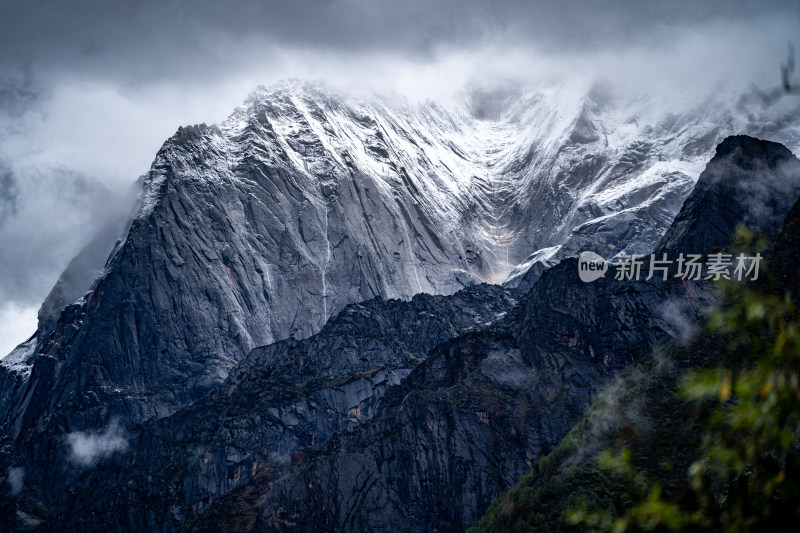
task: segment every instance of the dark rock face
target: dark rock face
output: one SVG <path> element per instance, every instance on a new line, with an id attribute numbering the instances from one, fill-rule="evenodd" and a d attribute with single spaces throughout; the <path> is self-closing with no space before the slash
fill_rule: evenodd
<path id="1" fill-rule="evenodd" d="M 565 261 L 547 272 L 510 317 L 485 331 L 466 334 L 439 345 L 399 386 L 390 388 L 372 420 L 364 426 L 308 450 L 291 465 L 271 465 L 268 473 L 254 479 L 260 491 L 234 491 L 217 501 L 195 526 L 196 530 L 211 531 L 232 510 L 249 509 L 255 531 L 389 531 L 427 531 L 463 528 L 473 522 L 502 490 L 509 487 L 563 436 L 591 403 L 607 378 L 658 342 L 674 336 L 670 323 L 659 316 L 659 308 L 673 292 L 686 292 L 682 285 L 637 289 L 634 284 L 585 285 L 578 279 L 575 262 Z"/>
<path id="2" fill-rule="evenodd" d="M 317 334 L 305 340 L 290 339 L 253 350 L 218 389 L 171 416 L 125 431 L 129 445 L 125 451 L 74 477 L 51 478 L 46 471 L 28 473 L 28 483 L 39 482 L 45 492 L 36 499 L 48 509 L 71 510 L 62 514 L 45 513 L 49 522 L 86 531 L 105 531 L 105 516 L 109 512 L 117 516 L 119 528 L 129 530 L 153 529 L 166 530 L 180 529 L 208 501 L 236 487 L 270 463 L 283 461 L 304 447 L 328 440 L 333 434 L 357 427 L 372 417 L 387 388 L 397 384 L 441 341 L 500 321 L 516 304 L 512 294 L 498 286 L 479 285 L 448 297 L 419 295 L 409 302 L 375 300 L 348 306 Z M 73 466 L 66 449 L 49 446 L 45 435 L 27 443 L 41 450 L 49 450 L 51 463 Z M 85 501 L 80 495 L 91 491 L 95 498 Z"/>
<path id="3" fill-rule="evenodd" d="M 352 432 L 305 453 L 291 472 L 286 469 L 273 472 L 271 490 L 265 493 L 254 530 L 328 531 L 333 530 L 362 531 L 429 531 L 471 524 L 497 495 L 548 451 L 579 417 L 608 371 L 567 346 L 521 345 L 501 328 L 488 332 L 469 334 L 439 346 L 400 386 L 390 389 L 376 417 L 360 431 Z M 212 530 L 215 520 L 240 503 L 235 492 L 216 503 L 196 525 L 196 530 Z"/>
<path id="4" fill-rule="evenodd" d="M 690 197 L 676 218 L 672 228 L 664 237 L 658 248 L 658 252 L 683 253 L 696 253 L 698 249 L 712 251 L 729 244 L 737 225 L 741 224 L 764 232 L 770 242 L 774 241 L 786 215 L 800 194 L 800 161 L 783 145 L 746 136 L 734 136 L 726 139 L 718 146 L 716 155 L 706 168 Z"/>
<path id="5" fill-rule="evenodd" d="M 776 289 L 786 291 L 796 300 L 800 295 L 800 200 L 792 208 L 787 216 L 780 234 L 776 241 L 774 248 L 768 256 L 768 262 L 769 270 L 775 279 L 769 280 Z"/>

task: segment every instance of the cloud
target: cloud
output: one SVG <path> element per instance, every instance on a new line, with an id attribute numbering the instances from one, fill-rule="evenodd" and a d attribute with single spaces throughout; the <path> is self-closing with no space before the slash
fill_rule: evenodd
<path id="1" fill-rule="evenodd" d="M 25 473 L 24 468 L 20 467 L 12 467 L 8 469 L 6 480 L 10 487 L 11 493 L 14 496 L 18 495 L 22 490 L 24 486 L 24 479 Z"/>
<path id="2" fill-rule="evenodd" d="M 8 302 L 0 306 L 0 359 L 8 354 L 21 342 L 32 335 L 35 331 L 38 305 L 26 306 L 20 306 L 12 302 Z"/>
<path id="3" fill-rule="evenodd" d="M 49 290 L 55 280 L 50 278 L 53 270 L 64 268 L 63 257 L 67 254 L 74 254 L 92 235 L 96 223 L 104 221 L 114 201 L 114 197 L 106 187 L 68 169 L 55 167 L 42 170 L 31 168 L 21 169 L 16 173 L 15 196 L 10 207 L 0 219 L 0 240 L 2 247 L 0 258 L 0 279 L 7 281 L 0 283 L 0 301 L 31 305 L 41 302 L 29 299 L 27 295 Z M 44 231 L 40 228 L 55 217 L 56 224 Z"/>
<path id="4" fill-rule="evenodd" d="M 98 461 L 119 452 L 124 452 L 128 447 L 128 442 L 124 431 L 115 420 L 101 432 L 74 432 L 67 434 L 66 441 L 69 447 L 70 459 L 76 464 L 86 467 L 93 465 Z"/>
<path id="5" fill-rule="evenodd" d="M 97 125 L 89 127 L 75 119 L 77 98 L 63 97 L 63 89 L 50 92 L 47 98 L 42 98 L 36 81 L 28 78 L 26 90 L 19 80 L 31 75 L 23 73 L 18 76 L 0 77 L 0 315 L 4 319 L 0 331 L 0 358 L 36 329 L 36 309 L 40 305 L 69 261 L 100 230 L 111 226 L 121 231 L 119 220 L 127 215 L 133 202 L 132 183 L 138 173 L 130 172 L 125 160 L 113 146 L 114 135 Z M 153 142 L 147 149 L 154 153 L 157 143 Z M 109 239 L 108 252 L 118 234 Z M 143 163 L 139 173 L 148 167 Z"/>
<path id="6" fill-rule="evenodd" d="M 656 310 L 657 315 L 665 324 L 669 328 L 670 332 L 677 340 L 680 346 L 688 346 L 701 331 L 697 323 L 696 313 L 685 299 L 674 298 L 664 301 Z"/>
<path id="7" fill-rule="evenodd" d="M 0 161 L 0 223 L 11 214 L 16 214 L 17 201 L 19 194 L 18 185 L 13 173 L 4 167 L 2 161 Z"/>
<path id="8" fill-rule="evenodd" d="M 311 77 L 328 77 L 336 72 L 325 62 L 343 63 L 345 78 L 360 69 L 362 81 L 376 78 L 370 70 L 359 67 L 382 61 L 389 69 L 394 63 L 434 64 L 451 55 L 479 55 L 485 50 L 522 50 L 553 58 L 626 55 L 633 50 L 656 55 L 687 42 L 695 45 L 685 60 L 704 56 L 707 48 L 723 51 L 704 66 L 712 71 L 722 67 L 750 68 L 752 57 L 768 48 L 784 53 L 786 40 L 796 37 L 800 8 L 791 0 L 766 3 L 752 0 L 699 2 L 688 0 L 640 2 L 631 0 L 603 1 L 572 0 L 550 1 L 426 0 L 390 1 L 358 0 L 235 1 L 222 4 L 209 0 L 151 2 L 112 2 L 82 1 L 68 3 L 6 3 L 0 10 L 0 64 L 7 68 L 24 62 L 49 80 L 46 85 L 68 81 L 103 80 L 132 93 L 156 84 L 216 84 L 218 80 L 252 75 L 264 83 L 276 77 L 300 74 L 308 65 L 325 72 Z M 751 49 L 747 55 L 736 54 L 739 49 Z"/>
<path id="9" fill-rule="evenodd" d="M 34 81 L 32 68 L 30 63 L 22 63 L 16 71 L 2 70 L 5 74 L 0 76 L 0 114 L 13 119 L 18 118 L 39 103 L 42 95 L 41 90 Z M 13 127 L 14 121 L 6 121 L 1 128 Z"/>

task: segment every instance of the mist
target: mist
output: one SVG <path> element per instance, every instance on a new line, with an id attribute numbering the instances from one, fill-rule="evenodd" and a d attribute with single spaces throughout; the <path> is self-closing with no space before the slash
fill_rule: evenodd
<path id="1" fill-rule="evenodd" d="M 24 489 L 24 482 L 25 470 L 21 467 L 12 467 L 8 469 L 6 480 L 10 487 L 10 491 L 12 495 L 17 495 Z"/>
<path id="2" fill-rule="evenodd" d="M 124 431 L 117 422 L 113 422 L 101 432 L 74 432 L 67 434 L 66 441 L 69 449 L 70 459 L 73 463 L 83 467 L 91 466 L 99 461 L 116 453 L 127 451 L 128 443 Z"/>
<path id="3" fill-rule="evenodd" d="M 146 171 L 159 147 L 180 125 L 221 122 L 257 86 L 290 77 L 321 80 L 348 91 L 390 93 L 414 100 L 446 98 L 470 85 L 490 85 L 506 79 L 528 84 L 605 81 L 630 91 L 660 92 L 677 106 L 706 97 L 715 90 L 746 91 L 753 85 L 766 91 L 780 85 L 779 64 L 786 56 L 788 41 L 800 42 L 800 6 L 795 2 L 602 2 L 493 2 L 476 0 L 428 2 L 306 1 L 293 2 L 153 2 L 4 2 L 0 10 L 0 355 L 34 333 L 36 311 L 69 261 L 103 227 L 130 209 L 132 184 Z"/>

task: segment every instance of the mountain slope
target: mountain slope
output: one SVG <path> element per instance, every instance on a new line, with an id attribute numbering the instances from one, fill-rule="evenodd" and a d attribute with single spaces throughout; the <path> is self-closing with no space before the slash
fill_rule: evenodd
<path id="1" fill-rule="evenodd" d="M 568 510 L 585 509 L 607 513 L 613 517 L 623 516 L 640 495 L 632 492 L 629 484 L 600 465 L 599 454 L 605 450 L 625 447 L 632 450 L 632 465 L 652 485 L 658 483 L 665 498 L 682 504 L 691 500 L 686 486 L 690 464 L 698 458 L 708 431 L 707 411 L 688 401 L 681 391 L 688 372 L 725 366 L 738 373 L 743 362 L 736 357 L 725 357 L 735 337 L 709 329 L 704 334 L 670 343 L 624 373 L 624 378 L 605 393 L 547 456 L 512 487 L 491 504 L 486 514 L 470 529 L 470 533 L 512 531 L 578 531 L 579 527 L 569 525 L 566 520 Z M 761 297 L 772 295 L 798 297 L 797 273 L 800 268 L 800 199 L 786 217 L 779 234 L 767 256 L 768 271 L 755 286 Z M 780 156 L 781 151 L 772 146 L 746 139 L 735 139 L 729 147 L 739 145 Z M 689 223 L 692 218 L 685 209 L 681 219 Z M 782 527 L 773 517 L 771 525 L 778 531 Z M 796 517 L 790 517 L 789 522 L 796 523 Z M 768 354 L 753 354 L 757 358 Z"/>
<path id="2" fill-rule="evenodd" d="M 273 461 L 283 462 L 304 447 L 328 440 L 333 434 L 359 426 L 372 417 L 387 388 L 400 382 L 433 346 L 453 336 L 482 328 L 504 317 L 516 302 L 508 291 L 498 286 L 479 285 L 447 297 L 419 295 L 408 301 L 374 299 L 361 304 L 352 304 L 332 319 L 317 335 L 301 340 L 289 339 L 253 350 L 220 387 L 172 415 L 138 426 L 123 428 L 115 434 L 128 444 L 114 456 L 80 465 L 75 462 L 74 446 L 54 447 L 48 434 L 25 441 L 27 447 L 39 450 L 39 457 L 26 466 L 26 484 L 36 490 L 26 488 L 19 508 L 51 525 L 86 531 L 105 531 L 108 513 L 114 514 L 117 529 L 132 530 L 153 529 L 178 530 L 208 502 L 249 480 L 251 474 Z M 50 468 L 37 467 L 47 449 L 47 463 L 67 466 L 64 476 L 53 476 Z M 165 520 L 152 522 L 154 513 Z"/>
<path id="3" fill-rule="evenodd" d="M 194 526 L 197 531 L 214 530 L 221 522 L 232 530 L 241 530 L 223 517 L 245 511 L 250 531 L 382 531 L 386 530 L 421 531 L 461 528 L 473 522 L 496 496 L 551 449 L 587 409 L 608 376 L 682 333 L 675 315 L 689 327 L 715 299 L 710 284 L 676 279 L 626 282 L 604 279 L 587 285 L 578 279 L 576 261 L 568 260 L 548 270 L 508 317 L 484 330 L 457 337 L 438 346 L 400 385 L 389 389 L 374 418 L 365 425 L 305 451 L 293 465 L 271 464 L 248 484 L 219 499 Z M 718 202 L 755 183 L 769 184 L 776 174 L 786 179 L 795 191 L 800 184 L 800 162 L 782 145 L 734 136 L 724 141 L 700 178 L 700 185 L 684 205 L 678 220 L 695 227 L 759 219 L 765 232 L 776 235 L 791 206 L 781 189 L 762 188 L 763 196 L 731 214 L 695 207 L 710 198 Z M 726 243 L 706 232 L 696 236 L 676 221 L 663 240 L 706 253 L 721 245 L 733 248 L 730 234 Z"/>

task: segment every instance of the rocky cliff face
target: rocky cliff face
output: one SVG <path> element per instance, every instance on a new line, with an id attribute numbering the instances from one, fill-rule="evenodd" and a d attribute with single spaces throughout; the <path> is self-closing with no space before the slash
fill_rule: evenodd
<path id="1" fill-rule="evenodd" d="M 557 442 L 586 409 L 606 377 L 664 341 L 675 337 L 715 300 L 709 284 L 677 281 L 626 282 L 604 279 L 587 285 L 578 279 L 576 261 L 566 261 L 548 270 L 506 319 L 482 331 L 470 333 L 441 344 L 399 386 L 391 388 L 370 423 L 296 456 L 294 465 L 270 465 L 248 484 L 218 500 L 195 525 L 195 530 L 211 530 L 221 523 L 237 529 L 232 520 L 242 519 L 256 531 L 389 531 L 427 531 L 466 527 L 487 508 L 488 503 Z M 800 186 L 800 162 L 780 145 L 742 137 L 726 139 L 700 179 L 697 193 L 691 196 L 663 241 L 704 253 L 720 246 L 733 247 L 730 234 L 725 242 L 710 232 L 700 236 L 687 232 L 683 220 L 693 227 L 718 226 L 720 212 L 695 209 L 702 199 L 719 204 L 742 188 L 774 177 L 764 171 L 777 168 L 792 187 Z M 758 218 L 766 234 L 777 234 L 791 206 L 780 189 L 764 188 L 764 195 L 722 220 L 735 223 Z M 772 206 L 767 213 L 760 211 L 764 205 Z"/>
<path id="2" fill-rule="evenodd" d="M 728 245 L 737 225 L 742 224 L 754 230 L 762 232 L 770 244 L 774 242 L 787 214 L 800 193 L 800 184 L 797 180 L 798 168 L 797 158 L 785 147 L 777 143 L 761 141 L 747 136 L 735 136 L 727 139 L 718 146 L 713 160 L 709 163 L 695 189 L 674 221 L 673 230 L 664 236 L 657 252 L 681 253 L 699 253 L 695 250 L 714 250 Z"/>
<path id="3" fill-rule="evenodd" d="M 284 338 L 309 336 L 346 305 L 374 297 L 406 299 L 417 293 L 450 294 L 472 282 L 503 282 L 529 289 L 544 267 L 592 243 L 602 256 L 649 251 L 667 228 L 717 142 L 726 134 L 749 130 L 769 131 L 800 144 L 792 125 L 742 99 L 738 106 L 706 103 L 676 112 L 652 100 L 622 96 L 602 87 L 512 88 L 496 96 L 473 92 L 448 102 L 415 104 L 386 98 L 345 96 L 330 88 L 299 82 L 288 82 L 257 91 L 221 125 L 182 128 L 164 144 L 144 181 L 143 202 L 102 273 L 85 297 L 59 316 L 70 295 L 56 290 L 44 305 L 34 352 L 63 362 L 85 382 L 124 403 L 136 396 L 136 419 L 161 416 L 222 382 L 230 369 L 252 349 Z M 47 393 L 51 407 L 73 393 L 78 399 L 87 395 L 68 387 L 58 399 Z M 50 381 L 34 370 L 31 388 Z"/>
<path id="4" fill-rule="evenodd" d="M 128 449 L 95 464 L 79 477 L 41 481 L 53 500 L 28 499 L 25 513 L 43 513 L 31 500 L 46 508 L 71 510 L 48 516 L 48 523 L 99 531 L 107 526 L 99 511 L 112 509 L 120 528 L 175 530 L 189 524 L 196 530 L 370 531 L 396 529 L 419 531 L 466 526 L 478 517 L 494 498 L 546 453 L 583 413 L 609 376 L 659 343 L 677 336 L 714 298 L 705 284 L 676 281 L 624 282 L 605 278 L 587 285 L 578 279 L 575 260 L 551 267 L 515 307 L 515 297 L 497 287 L 481 286 L 446 297 L 416 297 L 411 303 L 374 301 L 346 308 L 318 334 L 301 341 L 290 340 L 253 350 L 218 389 L 173 415 L 128 432 Z M 800 163 L 786 150 L 773 143 L 735 138 L 727 140 L 700 179 L 697 195 L 722 200 L 750 180 L 759 180 L 772 161 L 778 161 L 790 183 L 800 183 Z M 714 247 L 731 243 L 698 239 L 676 221 L 664 241 Z M 696 225 L 717 212 L 694 209 L 697 198 L 693 194 L 678 218 Z M 769 189 L 762 204 L 778 206 L 767 220 L 781 220 L 788 210 Z M 729 154 L 751 154 L 729 168 Z M 55 449 L 50 465 L 70 459 Z M 739 221 L 754 216 L 755 212 L 738 210 Z M 80 496 L 88 491 L 95 496 L 89 501 Z M 34 448 L 45 449 L 47 444 L 33 442 Z M 754 142 L 761 150 L 746 150 Z"/>
<path id="5" fill-rule="evenodd" d="M 253 350 L 219 388 L 173 415 L 145 425 L 126 429 L 118 434 L 126 443 L 124 452 L 92 465 L 79 476 L 53 477 L 46 471 L 28 471 L 28 482 L 39 484 L 45 491 L 36 499 L 44 509 L 71 510 L 59 516 L 48 510 L 49 519 L 72 529 L 105 531 L 108 512 L 117 516 L 120 528 L 134 530 L 178 530 L 208 502 L 243 483 L 268 464 L 287 461 L 302 448 L 326 441 L 335 433 L 352 429 L 371 419 L 387 388 L 399 384 L 435 344 L 469 331 L 480 329 L 504 318 L 516 303 L 511 293 L 497 286 L 479 285 L 448 297 L 419 295 L 409 302 L 375 300 L 348 306 L 315 335 L 305 340 L 287 340 Z M 80 472 L 71 447 L 48 447 L 48 435 L 27 441 L 41 453 L 47 450 L 49 464 L 64 464 Z M 81 495 L 89 491 L 95 496 L 87 501 Z M 29 511 L 41 514 L 41 507 Z"/>
<path id="6" fill-rule="evenodd" d="M 503 397 L 545 411 L 542 400 L 519 389 L 525 383 L 542 383 L 541 398 L 556 398 L 560 416 L 550 427 L 537 414 L 517 430 L 526 436 L 509 456 L 537 457 L 582 410 L 602 377 L 675 329 L 656 309 L 663 301 L 661 287 L 611 289 L 604 281 L 590 286 L 594 308 L 579 302 L 587 289 L 574 282 L 574 264 L 566 262 L 535 283 L 545 266 L 595 241 L 602 255 L 650 250 L 668 226 L 718 139 L 729 132 L 760 128 L 793 138 L 792 129 L 768 117 L 759 123 L 743 119 L 745 112 L 707 104 L 678 115 L 644 101 L 623 101 L 598 88 L 515 89 L 488 108 L 469 96 L 442 104 L 345 97 L 328 88 L 293 82 L 258 91 L 222 125 L 182 128 L 164 144 L 143 183 L 143 201 L 98 278 L 84 296 L 55 314 L 64 297 L 58 290 L 43 308 L 40 331 L 0 364 L 0 426 L 3 466 L 25 468 L 39 495 L 28 494 L 26 512 L 51 524 L 66 523 L 70 494 L 100 490 L 97 505 L 125 507 L 120 524 L 170 530 L 198 515 L 209 501 L 247 481 L 280 458 L 366 424 L 387 402 L 379 399 L 440 341 L 455 343 L 438 357 L 453 387 L 480 404 L 483 389 L 510 387 Z M 520 293 L 485 288 L 425 307 L 425 298 L 407 307 L 379 303 L 422 293 L 449 295 L 483 281 L 498 283 L 508 280 Z M 512 459 L 476 500 L 468 494 L 454 523 L 467 523 L 482 502 L 526 467 Z M 114 453 L 96 455 L 90 472 L 75 472 L 74 442 L 117 443 Z M 436 382 L 412 373 L 401 386 L 441 392 Z M 101 527 L 91 503 L 75 516 L 84 527 Z M 377 318 L 354 320 L 360 309 L 346 305 L 370 300 Z M 471 327 L 479 349 L 461 347 L 459 338 Z M 539 288 L 527 295 L 511 319 L 510 303 L 530 287 Z M 465 353 L 475 360 L 467 374 L 448 368 L 462 364 Z M 609 293 L 626 293 L 610 307 L 600 303 Z M 493 416 L 515 423 L 502 403 Z M 636 332 L 642 312 L 653 333 Z M 438 448 L 437 454 L 455 454 L 456 441 Z M 386 412 L 392 423 L 409 418 L 399 411 Z M 52 465 L 60 465 L 64 476 L 52 478 Z M 111 496 L 120 485 L 132 485 L 123 495 Z M 394 409 L 404 409 L 399 397 L 391 396 Z M 456 423 L 445 409 L 441 419 Z M 480 366 L 483 378 L 468 373 Z"/>

